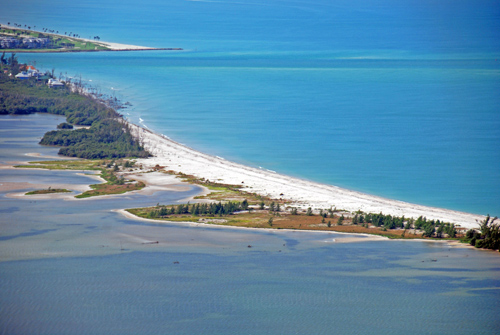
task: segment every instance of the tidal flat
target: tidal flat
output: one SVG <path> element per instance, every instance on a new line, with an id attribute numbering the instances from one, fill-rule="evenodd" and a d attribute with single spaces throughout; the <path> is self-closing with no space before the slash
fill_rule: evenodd
<path id="1" fill-rule="evenodd" d="M 200 188 L 179 182 L 182 187 L 168 191 L 138 192 L 101 198 L 77 199 L 59 195 L 37 199 L 17 194 L 49 185 L 67 185 L 74 195 L 84 186 L 96 182 L 90 176 L 72 171 L 10 169 L 10 165 L 34 160 L 51 159 L 57 156 L 57 148 L 38 146 L 38 138 L 61 122 L 60 118 L 39 114 L 27 116 L 0 116 L 1 169 L 0 184 L 10 186 L 0 191 L 0 321 L 0 333 L 15 334 L 125 334 L 192 333 L 215 334 L 331 334 L 332 330 L 344 334 L 372 333 L 377 334 L 495 334 L 500 326 L 497 317 L 500 307 L 500 259 L 497 252 L 465 248 L 445 242 L 375 240 L 354 235 L 319 232 L 256 230 L 181 223 L 156 223 L 131 219 L 119 213 L 118 209 L 155 205 L 159 203 L 174 204 L 201 193 Z M 337 243 L 343 239 L 351 243 Z"/>

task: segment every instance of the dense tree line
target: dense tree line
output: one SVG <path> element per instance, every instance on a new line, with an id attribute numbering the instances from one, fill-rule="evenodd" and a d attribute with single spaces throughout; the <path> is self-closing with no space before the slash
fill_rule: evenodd
<path id="1" fill-rule="evenodd" d="M 64 130 L 60 130 L 47 132 L 39 144 L 48 145 L 62 146 L 58 154 L 73 157 L 77 157 L 90 159 L 105 158 L 140 157 L 147 157 L 148 153 L 134 140 L 130 133 L 121 122 L 114 119 L 108 119 L 100 121 L 94 122 L 90 129 Z"/>
<path id="2" fill-rule="evenodd" d="M 201 204 L 184 204 L 169 206 L 158 206 L 154 208 L 149 212 L 148 217 L 153 218 L 159 218 L 171 215 L 176 215 L 189 214 L 195 216 L 221 216 L 230 215 L 236 212 L 246 210 L 248 209 L 248 201 L 244 200 L 243 202 L 232 202 L 230 201 L 226 203 L 219 202 L 215 202 L 208 204 L 203 203 Z"/>
<path id="3" fill-rule="evenodd" d="M 9 78 L 6 74 L 0 72 L 0 114 L 17 114 L 46 113 L 64 115 L 67 121 L 60 128 L 64 129 L 49 132 L 45 134 L 40 144 L 62 146 L 58 154 L 72 157 L 89 158 L 149 157 L 149 154 L 144 149 L 132 136 L 129 130 L 121 121 L 121 117 L 115 110 L 96 100 L 91 97 L 72 92 L 69 87 L 55 89 L 47 87 L 44 82 L 33 79 L 21 80 Z M 91 126 L 87 129 L 67 130 L 71 125 Z"/>
<path id="4" fill-rule="evenodd" d="M 76 125 L 89 126 L 93 124 L 93 122 L 107 118 L 120 117 L 117 112 L 90 97 L 71 92 L 69 87 L 54 89 L 45 85 L 43 81 L 38 81 L 34 79 L 24 80 L 11 79 L 6 74 L 0 74 L 0 85 L 2 89 L 0 92 L 0 114 L 30 114 L 38 112 L 54 114 L 66 116 L 68 123 Z"/>
<path id="5" fill-rule="evenodd" d="M 494 223 L 497 219 L 497 217 L 491 218 L 489 214 L 482 223 L 481 221 L 479 232 L 473 229 L 468 230 L 464 239 L 464 241 L 470 243 L 470 245 L 480 248 L 496 250 L 500 250 L 500 225 Z"/>
<path id="6" fill-rule="evenodd" d="M 358 224 L 365 225 L 371 224 L 377 227 L 380 227 L 386 230 L 389 229 L 414 229 L 423 231 L 423 237 L 433 237 L 442 238 L 445 234 L 449 237 L 456 238 L 457 231 L 454 224 L 437 220 L 429 220 L 426 218 L 421 216 L 415 220 L 413 218 L 407 219 L 403 216 L 401 217 L 381 214 L 369 213 L 357 213 L 352 219 L 352 223 L 356 225 Z"/>

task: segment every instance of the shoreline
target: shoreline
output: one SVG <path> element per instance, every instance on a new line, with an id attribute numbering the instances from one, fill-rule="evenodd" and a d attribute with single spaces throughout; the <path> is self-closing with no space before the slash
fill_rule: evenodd
<path id="1" fill-rule="evenodd" d="M 135 125 L 122 117 L 118 119 L 129 129 L 130 133 L 143 148 L 150 153 L 153 157 L 137 159 L 137 163 L 141 166 L 141 170 L 157 170 L 170 171 L 176 174 L 183 174 L 214 183 L 231 185 L 235 185 L 242 191 L 285 202 L 287 206 L 296 208 L 303 211 L 310 208 L 316 213 L 322 210 L 335 209 L 343 212 L 348 216 L 352 216 L 357 212 L 389 215 L 398 217 L 413 218 L 425 217 L 430 220 L 438 220 L 455 224 L 459 228 L 472 228 L 477 229 L 485 216 L 440 208 L 425 206 L 358 192 L 332 185 L 323 184 L 285 175 L 268 170 L 260 169 L 229 161 L 223 158 L 206 154 L 174 141 L 162 134 L 155 133 L 144 126 Z"/>
<path id="2" fill-rule="evenodd" d="M 314 210 L 327 209 L 332 207 L 353 213 L 359 210 L 368 213 L 382 213 L 386 215 L 401 216 L 417 218 L 421 216 L 431 219 L 454 223 L 463 228 L 477 228 L 479 221 L 484 220 L 485 216 L 441 208 L 426 206 L 380 197 L 325 184 L 305 180 L 247 166 L 203 153 L 176 142 L 163 135 L 124 120 L 129 125 L 132 135 L 154 156 L 146 159 L 138 159 L 136 163 L 143 166 L 146 170 L 159 166 L 164 169 L 226 184 L 241 185 L 243 191 L 254 193 L 274 199 L 284 199 L 292 206 L 304 210 L 310 207 Z"/>
<path id="3" fill-rule="evenodd" d="M 135 48 L 125 48 L 105 50 L 90 50 L 68 49 L 51 49 L 47 50 L 39 49 L 41 50 L 31 49 L 0 49 L 0 51 L 8 53 L 14 53 L 18 54 L 25 53 L 31 53 L 35 54 L 40 53 L 68 53 L 91 52 L 113 52 L 136 51 L 178 51 L 183 51 L 183 48 L 156 48 L 140 47 Z"/>
<path id="4" fill-rule="evenodd" d="M 184 221 L 180 222 L 178 221 L 158 220 L 139 217 L 127 211 L 127 209 L 118 209 L 112 211 L 122 215 L 130 219 L 159 224 L 163 223 L 184 225 L 192 227 L 202 226 L 207 228 L 245 230 L 251 230 L 258 231 L 262 230 L 274 232 L 302 232 L 326 234 L 352 235 L 359 236 L 364 236 L 362 237 L 345 238 L 350 240 L 348 242 L 376 241 L 385 241 L 394 240 L 387 237 L 372 234 L 362 233 L 352 233 L 332 231 L 322 230 L 292 229 L 257 228 L 253 227 L 233 226 L 226 225 L 212 224 L 202 222 L 188 221 Z M 447 242 L 447 240 L 436 241 L 439 242 Z M 331 241 L 334 242 L 346 242 L 348 241 Z M 428 241 L 424 239 L 420 240 L 418 241 Z M 393 239 L 397 241 L 401 239 Z"/>
<path id="5" fill-rule="evenodd" d="M 103 42 L 79 37 L 72 37 L 62 34 L 41 32 L 36 30 L 24 29 L 4 24 L 0 24 L 2 28 L 25 31 L 44 34 L 45 35 L 76 40 L 78 41 L 89 42 L 109 49 L 107 50 L 92 50 L 70 49 L 0 49 L 1 52 L 18 53 L 54 53 L 77 52 L 98 52 L 121 51 L 157 51 L 161 50 L 178 51 L 183 51 L 183 48 L 157 48 L 124 44 L 104 41 Z"/>
<path id="6" fill-rule="evenodd" d="M 442 243 L 446 243 L 453 248 L 465 248 L 477 250 L 478 249 L 469 244 L 460 242 L 459 240 L 441 239 L 429 239 L 417 238 L 413 239 L 397 238 L 391 238 L 377 234 L 345 232 L 338 231 L 320 230 L 296 229 L 291 229 L 285 228 L 281 229 L 269 228 L 261 228 L 212 224 L 202 222 L 188 221 L 179 221 L 157 220 L 140 217 L 131 213 L 125 208 L 112 210 L 112 211 L 130 219 L 157 224 L 167 224 L 182 225 L 192 227 L 197 227 L 201 226 L 205 228 L 216 229 L 227 229 L 256 231 L 263 230 L 275 233 L 297 232 L 340 235 L 348 235 L 353 237 L 345 237 L 338 240 L 334 238 L 330 241 L 325 240 L 320 242 L 339 243 L 374 242 L 387 241 L 393 241 Z M 491 250 L 492 252 L 496 252 L 495 250 Z M 479 249 L 482 250 L 489 250 L 487 249 Z"/>

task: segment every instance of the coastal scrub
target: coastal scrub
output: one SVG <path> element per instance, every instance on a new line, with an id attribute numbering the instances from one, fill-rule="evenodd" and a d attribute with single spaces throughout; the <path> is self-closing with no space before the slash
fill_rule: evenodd
<path id="1" fill-rule="evenodd" d="M 0 77 L 0 114 L 20 114 L 47 113 L 65 116 L 67 122 L 57 130 L 51 131 L 45 134 L 39 144 L 60 146 L 59 154 L 71 157 L 88 158 L 92 159 L 97 158 L 148 157 L 149 153 L 144 148 L 131 134 L 128 125 L 114 109 L 106 105 L 105 101 L 89 94 L 84 94 L 83 88 L 77 83 L 73 85 L 68 84 L 58 89 L 49 88 L 44 81 L 33 77 L 23 80 L 10 77 L 1 70 Z M 17 67 L 15 57 L 11 57 L 9 64 L 1 64 L 1 69 L 5 68 L 10 71 Z M 78 129 L 68 129 L 73 125 L 86 127 Z"/>

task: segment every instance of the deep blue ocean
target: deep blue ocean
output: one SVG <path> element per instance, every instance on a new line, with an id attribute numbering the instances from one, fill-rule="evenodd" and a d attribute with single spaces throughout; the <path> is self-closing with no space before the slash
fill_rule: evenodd
<path id="1" fill-rule="evenodd" d="M 500 3 L 496 1 L 329 1 L 325 0 L 157 1 L 102 0 L 70 3 L 61 0 L 35 1 L 22 0 L 1 4 L 0 21 L 76 33 L 83 37 L 100 36 L 100 40 L 154 47 L 181 47 L 183 52 L 149 52 L 19 55 L 19 59 L 66 76 L 81 77 L 90 85 L 132 104 L 123 114 L 133 121 L 196 149 L 242 163 L 320 182 L 405 201 L 481 214 L 500 214 L 500 26 Z"/>

